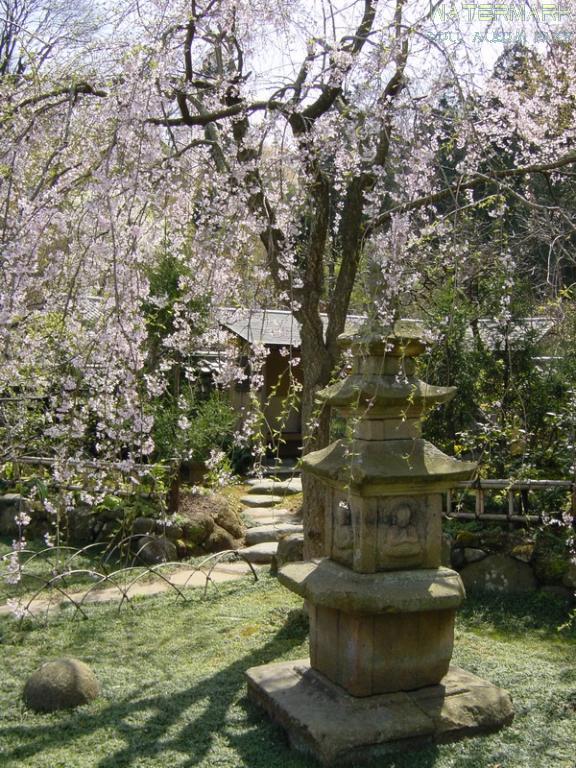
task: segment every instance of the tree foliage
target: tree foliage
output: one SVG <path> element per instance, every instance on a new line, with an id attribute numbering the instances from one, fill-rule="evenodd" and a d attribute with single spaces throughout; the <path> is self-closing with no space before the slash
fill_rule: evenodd
<path id="1" fill-rule="evenodd" d="M 84 456 L 88 431 L 95 454 L 137 465 L 154 455 L 152 401 L 168 391 L 174 364 L 217 335 L 214 308 L 221 304 L 253 307 L 272 300 L 292 311 L 302 327 L 303 403 L 308 450 L 328 440 L 328 414 L 315 408 L 315 394 L 331 379 L 339 358 L 339 340 L 352 299 L 360 310 L 385 322 L 401 312 L 425 311 L 427 300 L 444 284 L 453 285 L 452 305 L 466 294 L 466 316 L 473 325 L 482 310 L 507 317 L 514 279 L 523 268 L 526 245 L 540 280 L 545 252 L 559 295 L 572 274 L 574 130 L 575 49 L 550 39 L 545 51 L 512 51 L 501 57 L 492 76 L 472 40 L 459 33 L 457 21 L 449 15 L 440 21 L 421 1 L 289 2 L 285 0 L 122 0 L 103 18 L 96 34 L 86 7 L 49 0 L 6 0 L 0 36 L 5 73 L 0 79 L 0 341 L 4 354 L 0 382 L 3 393 L 47 398 L 44 431 L 62 460 Z M 322 503 L 308 486 L 306 528 L 310 552 L 322 552 Z M 172 296 L 159 295 L 150 276 L 166 253 L 177 272 Z M 160 311 L 170 301 L 170 321 L 160 338 L 149 321 L 151 305 Z M 481 300 L 487 271 L 501 282 L 496 301 Z M 11 13 L 24 12 L 24 19 L 14 22 Z"/>

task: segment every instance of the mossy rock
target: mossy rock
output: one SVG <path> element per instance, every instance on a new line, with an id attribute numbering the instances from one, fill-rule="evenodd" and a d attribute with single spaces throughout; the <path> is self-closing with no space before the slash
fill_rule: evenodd
<path id="1" fill-rule="evenodd" d="M 479 548 L 491 550 L 497 552 L 502 552 L 507 550 L 510 545 L 510 541 L 508 533 L 506 531 L 498 530 L 488 530 L 480 533 L 480 541 Z"/>
<path id="2" fill-rule="evenodd" d="M 216 552 L 233 549 L 237 549 L 237 543 L 229 531 L 216 524 L 212 532 L 206 541 L 203 546 L 206 552 Z"/>
<path id="3" fill-rule="evenodd" d="M 155 529 L 156 523 L 154 519 L 149 517 L 139 516 L 134 519 L 132 525 L 132 535 L 144 535 L 153 533 Z"/>
<path id="4" fill-rule="evenodd" d="M 135 549 L 138 561 L 148 565 L 153 565 L 165 562 L 173 562 L 177 560 L 177 550 L 175 544 L 165 537 L 147 535 L 139 538 Z"/>
<path id="5" fill-rule="evenodd" d="M 176 549 L 178 558 L 181 560 L 194 555 L 195 551 L 195 547 L 183 539 L 180 539 L 174 542 Z"/>
<path id="6" fill-rule="evenodd" d="M 511 556 L 523 562 L 528 563 L 531 561 L 533 556 L 535 547 L 533 542 L 527 541 L 516 545 L 511 548 L 510 552 Z"/>
<path id="7" fill-rule="evenodd" d="M 86 664 L 77 659 L 66 657 L 45 663 L 31 675 L 24 687 L 23 696 L 26 706 L 37 712 L 51 712 L 63 709 L 68 709 L 89 703 L 99 695 L 99 684 L 94 674 Z"/>
<path id="8" fill-rule="evenodd" d="M 476 531 L 461 530 L 457 532 L 454 547 L 459 548 L 481 549 L 493 552 L 509 552 L 514 545 L 522 542 L 522 537 L 517 534 L 510 533 L 498 528 L 486 528 L 488 529 Z"/>
<path id="9" fill-rule="evenodd" d="M 180 525 L 170 524 L 170 520 L 166 521 L 158 520 L 160 521 L 156 521 L 155 532 L 158 535 L 163 536 L 170 540 L 175 542 L 184 537 L 184 530 Z"/>
<path id="10" fill-rule="evenodd" d="M 245 530 L 237 511 L 238 504 L 231 499 L 220 494 L 205 493 L 207 494 L 184 494 L 181 499 L 179 513 L 185 539 L 206 549 L 215 546 L 214 542 L 223 538 L 221 533 L 215 533 L 216 527 L 225 530 L 229 535 L 229 541 L 243 538 Z"/>
<path id="11" fill-rule="evenodd" d="M 233 509 L 228 508 L 219 510 L 215 518 L 215 522 L 231 534 L 234 538 L 239 539 L 243 537 L 245 532 L 245 529 L 239 517 Z"/>
<path id="12" fill-rule="evenodd" d="M 490 592 L 524 593 L 533 591 L 537 588 L 536 580 L 530 566 L 505 554 L 500 553 L 490 555 L 479 561 L 467 565 L 459 572 L 467 592 L 483 591 Z"/>
<path id="13" fill-rule="evenodd" d="M 479 546 L 480 542 L 480 534 L 468 531 L 462 530 L 457 533 L 454 546 L 457 548 L 472 547 Z"/>
<path id="14" fill-rule="evenodd" d="M 187 541 L 193 544 L 200 545 L 204 543 L 209 537 L 215 528 L 215 523 L 211 515 L 200 513 L 195 516 L 186 520 L 181 526 L 183 533 L 183 538 Z"/>

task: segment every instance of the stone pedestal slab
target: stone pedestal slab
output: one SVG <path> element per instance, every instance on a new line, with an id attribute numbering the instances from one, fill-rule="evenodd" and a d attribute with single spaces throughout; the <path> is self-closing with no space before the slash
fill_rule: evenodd
<path id="1" fill-rule="evenodd" d="M 363 698 L 352 696 L 311 668 L 306 659 L 294 662 L 283 662 L 252 668 L 247 671 L 249 697 L 266 710 L 270 717 L 285 729 L 293 748 L 312 755 L 327 767 L 354 764 L 392 752 L 412 750 L 433 744 L 453 741 L 476 734 L 496 731 L 513 720 L 512 701 L 506 691 L 453 665 L 439 684 L 423 688 Z"/>

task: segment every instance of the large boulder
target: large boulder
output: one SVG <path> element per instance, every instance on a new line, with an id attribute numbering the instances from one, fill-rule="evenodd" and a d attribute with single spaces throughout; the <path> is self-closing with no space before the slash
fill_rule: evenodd
<path id="1" fill-rule="evenodd" d="M 179 525 L 175 524 L 169 519 L 156 521 L 155 532 L 158 535 L 164 536 L 174 542 L 182 539 L 184 535 L 184 529 Z"/>
<path id="2" fill-rule="evenodd" d="M 154 565 L 166 562 L 172 562 L 177 560 L 177 550 L 175 544 L 164 536 L 157 536 L 147 535 L 139 538 L 135 546 L 135 551 L 140 562 L 147 565 Z"/>
<path id="3" fill-rule="evenodd" d="M 245 528 L 236 508 L 238 504 L 222 494 L 187 494 L 182 496 L 179 511 L 179 523 L 183 533 L 182 539 L 189 545 L 199 552 L 216 552 L 228 549 L 235 549 L 245 533 Z"/>
<path id="4" fill-rule="evenodd" d="M 245 529 L 239 517 L 231 507 L 222 507 L 216 511 L 215 520 L 216 524 L 230 533 L 233 538 L 238 539 L 243 537 Z"/>
<path id="5" fill-rule="evenodd" d="M 204 545 L 205 552 L 218 552 L 237 548 L 237 543 L 231 533 L 218 525 L 215 525 L 213 530 Z"/>
<path id="6" fill-rule="evenodd" d="M 132 525 L 132 535 L 141 535 L 152 534 L 155 530 L 156 521 L 152 517 L 139 516 L 134 519 Z"/>
<path id="7" fill-rule="evenodd" d="M 467 591 L 479 591 L 500 592 L 521 593 L 534 591 L 537 587 L 537 582 L 530 566 L 512 557 L 502 554 L 492 554 L 479 561 L 471 563 L 462 568 L 460 575 Z"/>
<path id="8" fill-rule="evenodd" d="M 214 520 L 208 513 L 200 513 L 188 518 L 182 524 L 183 534 L 183 538 L 192 545 L 202 545 L 210 536 L 214 530 L 215 524 Z"/>
<path id="9" fill-rule="evenodd" d="M 94 674 L 86 664 L 76 658 L 61 658 L 44 664 L 30 676 L 25 685 L 23 693 L 23 698 L 26 706 L 37 712 L 52 712 L 58 710 L 72 708 L 89 703 L 99 695 L 99 684 Z"/>

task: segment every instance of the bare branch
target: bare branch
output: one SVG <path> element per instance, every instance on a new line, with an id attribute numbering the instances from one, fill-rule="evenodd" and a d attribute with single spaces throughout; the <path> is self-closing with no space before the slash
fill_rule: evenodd
<path id="1" fill-rule="evenodd" d="M 318 98 L 301 112 L 293 114 L 290 118 L 290 124 L 295 135 L 301 134 L 309 130 L 312 124 L 320 117 L 329 111 L 342 91 L 342 85 L 324 86 L 322 92 Z M 371 33 L 376 13 L 376 0 L 365 0 L 365 5 L 363 17 L 350 43 L 340 44 L 340 49 L 352 54 L 353 58 L 359 54 Z M 346 67 L 342 68 L 340 80 L 351 69 L 352 62 Z"/>
<path id="2" fill-rule="evenodd" d="M 182 110 L 180 97 L 184 94 L 177 94 L 178 103 L 181 110 L 181 118 L 167 118 L 161 117 L 149 118 L 145 121 L 149 124 L 171 126 L 205 126 L 223 119 L 236 116 L 245 113 L 250 113 L 259 111 L 276 110 L 283 109 L 284 105 L 282 103 L 273 101 L 265 101 L 255 102 L 247 104 L 242 102 L 214 111 L 196 115 L 190 114 L 187 103 Z"/>
<path id="3" fill-rule="evenodd" d="M 25 108 L 47 100 L 65 95 L 70 96 L 74 98 L 79 95 L 89 95 L 104 99 L 108 95 L 106 91 L 96 88 L 85 82 L 81 82 L 68 86 L 64 86 L 36 96 L 25 99 L 21 102 L 9 108 L 11 116 Z"/>

